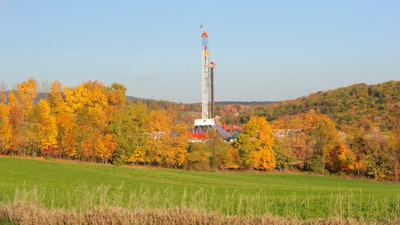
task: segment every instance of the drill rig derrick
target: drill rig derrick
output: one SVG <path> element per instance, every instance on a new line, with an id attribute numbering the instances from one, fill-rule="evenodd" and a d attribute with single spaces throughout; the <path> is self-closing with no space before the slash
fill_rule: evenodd
<path id="1" fill-rule="evenodd" d="M 202 72 L 201 70 L 202 78 L 202 102 L 201 100 L 202 106 L 201 119 L 195 119 L 195 126 L 214 126 L 215 124 L 213 112 L 214 93 L 213 76 L 213 70 L 216 66 L 216 62 L 210 62 L 209 58 L 208 39 L 208 33 L 204 29 L 201 35 L 202 39 Z M 203 26 L 199 27 L 202 28 Z M 211 70 L 211 75 L 210 73 Z"/>

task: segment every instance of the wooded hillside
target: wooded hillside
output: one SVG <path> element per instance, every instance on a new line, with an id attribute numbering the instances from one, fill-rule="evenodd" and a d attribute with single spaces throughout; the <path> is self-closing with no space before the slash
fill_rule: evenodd
<path id="1" fill-rule="evenodd" d="M 246 117 L 252 115 L 265 116 L 269 122 L 285 115 L 293 115 L 306 112 L 312 109 L 316 112 L 329 115 L 337 124 L 337 128 L 345 130 L 355 126 L 377 126 L 381 129 L 386 130 L 395 130 L 393 121 L 394 117 L 399 117 L 400 113 L 400 81 L 390 81 L 380 84 L 374 85 L 358 84 L 333 90 L 317 92 L 304 97 L 299 98 L 295 100 L 290 100 L 266 106 L 257 107 L 245 114 L 241 115 L 241 120 L 246 122 Z"/>
<path id="2" fill-rule="evenodd" d="M 271 123 L 274 130 L 286 133 L 278 139 L 275 151 L 280 150 L 286 160 L 296 164 L 307 170 L 323 172 L 327 168 L 332 172 L 344 172 L 356 175 L 360 174 L 376 178 L 389 176 L 397 180 L 399 171 L 400 145 L 400 81 L 390 81 L 385 83 L 374 85 L 358 84 L 334 90 L 320 92 L 296 99 L 269 106 L 257 107 L 241 116 L 240 120 L 244 122 L 251 116 L 265 116 Z"/>

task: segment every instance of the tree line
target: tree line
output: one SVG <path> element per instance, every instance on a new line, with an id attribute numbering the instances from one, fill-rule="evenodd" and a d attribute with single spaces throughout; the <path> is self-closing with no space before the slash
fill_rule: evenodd
<path id="1" fill-rule="evenodd" d="M 87 81 L 73 88 L 63 87 L 59 81 L 53 82 L 47 96 L 38 98 L 38 83 L 32 78 L 16 85 L 15 90 L 0 93 L 0 153 L 6 155 L 37 156 L 117 164 L 135 164 L 198 170 L 231 170 L 244 169 L 267 170 L 273 169 L 284 170 L 291 169 L 316 172 L 321 174 L 336 173 L 370 177 L 376 179 L 387 179 L 398 180 L 400 151 L 400 95 L 400 83 L 394 81 L 375 86 L 357 85 L 332 91 L 318 93 L 291 101 L 262 106 L 234 105 L 227 104 L 218 106 L 216 111 L 221 117 L 222 122 L 239 124 L 243 125 L 243 130 L 234 142 L 222 141 L 216 130 L 210 129 L 206 142 L 189 142 L 189 135 L 193 120 L 190 111 L 199 106 L 191 104 L 187 105 L 162 101 L 146 101 L 127 99 L 125 86 L 117 83 L 107 86 L 97 81 Z"/>
<path id="2" fill-rule="evenodd" d="M 63 87 L 59 81 L 53 82 L 46 98 L 38 99 L 38 83 L 32 78 L 16 85 L 15 90 L 0 93 L 0 152 L 5 155 L 60 158 L 95 162 L 112 163 L 117 165 L 134 163 L 135 164 L 159 166 L 171 168 L 191 168 L 196 169 L 225 168 L 251 168 L 266 169 L 273 168 L 272 144 L 267 145 L 263 144 L 266 140 L 272 142 L 272 134 L 266 121 L 260 122 L 248 122 L 254 126 L 266 126 L 267 130 L 260 133 L 264 139 L 260 139 L 255 133 L 247 134 L 254 138 L 254 148 L 252 153 L 246 152 L 241 162 L 234 155 L 234 160 L 227 160 L 224 155 L 236 150 L 218 136 L 215 130 L 210 132 L 210 141 L 206 143 L 189 143 L 189 125 L 181 121 L 174 111 L 161 108 L 151 109 L 141 102 L 127 103 L 126 92 L 124 85 L 115 83 L 110 86 L 106 86 L 97 81 L 91 81 L 85 82 L 73 88 Z M 264 154 L 271 161 L 270 166 L 266 164 Z M 235 165 L 231 166 L 228 161 L 234 161 Z M 222 166 L 222 162 L 230 165 Z M 243 146 L 250 145 L 244 142 Z M 266 155 L 266 151 L 271 152 Z"/>

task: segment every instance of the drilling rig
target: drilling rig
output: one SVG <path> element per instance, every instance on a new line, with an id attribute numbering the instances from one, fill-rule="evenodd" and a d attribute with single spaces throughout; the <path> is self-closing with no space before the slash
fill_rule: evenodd
<path id="1" fill-rule="evenodd" d="M 201 142 L 208 139 L 208 132 L 210 128 L 214 127 L 221 137 L 225 140 L 231 141 L 233 136 L 237 134 L 238 130 L 234 129 L 235 133 L 225 129 L 224 127 L 219 124 L 215 123 L 214 116 L 214 70 L 217 66 L 216 62 L 210 61 L 210 55 L 208 43 L 208 33 L 204 28 L 201 35 L 202 39 L 202 72 L 201 70 L 202 78 L 202 99 L 201 104 L 202 108 L 201 115 L 201 119 L 196 119 L 194 122 L 194 129 L 192 129 L 190 134 L 191 142 Z M 203 29 L 203 26 L 199 27 Z"/>
<path id="2" fill-rule="evenodd" d="M 215 126 L 214 113 L 213 109 L 214 99 L 214 69 L 216 66 L 216 62 L 210 62 L 209 56 L 208 41 L 208 34 L 204 28 L 201 35 L 202 39 L 202 70 L 201 75 L 202 73 L 202 106 L 201 119 L 196 119 L 193 124 L 197 127 L 211 127 Z M 203 26 L 199 27 L 203 29 Z"/>

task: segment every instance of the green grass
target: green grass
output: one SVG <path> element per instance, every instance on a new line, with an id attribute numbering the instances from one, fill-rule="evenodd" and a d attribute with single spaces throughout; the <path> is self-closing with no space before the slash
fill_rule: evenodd
<path id="1" fill-rule="evenodd" d="M 193 208 L 217 212 L 226 215 L 260 215 L 269 214 L 300 219 L 336 217 L 345 219 L 354 218 L 358 220 L 377 221 L 400 218 L 400 188 L 398 184 L 386 183 L 304 174 L 250 173 L 218 173 L 194 172 L 149 168 L 140 168 L 118 167 L 107 165 L 96 165 L 84 163 L 47 161 L 14 158 L 0 157 L 0 202 L 7 203 L 17 200 L 27 201 L 42 205 L 48 208 L 61 208 L 79 211 L 99 206 L 114 206 L 132 209 L 152 209 Z"/>

